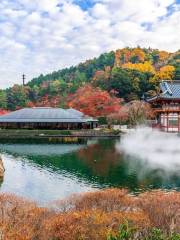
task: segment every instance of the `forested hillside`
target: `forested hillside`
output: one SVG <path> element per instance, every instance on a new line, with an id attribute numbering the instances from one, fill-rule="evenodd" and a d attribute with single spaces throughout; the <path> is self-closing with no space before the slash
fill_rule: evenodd
<path id="1" fill-rule="evenodd" d="M 0 108 L 3 109 L 13 110 L 28 106 L 28 107 L 39 106 L 66 107 L 70 106 L 82 110 L 86 108 L 85 113 L 99 116 L 111 114 L 115 111 L 117 111 L 117 105 L 121 105 L 125 102 L 141 99 L 142 95 L 153 95 L 157 89 L 159 81 L 163 79 L 173 80 L 180 80 L 180 50 L 174 53 L 170 53 L 165 51 L 160 51 L 156 49 L 144 49 L 139 47 L 135 48 L 128 48 L 120 49 L 114 52 L 106 53 L 102 54 L 101 56 L 72 67 L 60 70 L 47 75 L 41 75 L 38 77 L 33 79 L 25 86 L 19 85 L 15 85 L 11 88 L 0 91 Z"/>

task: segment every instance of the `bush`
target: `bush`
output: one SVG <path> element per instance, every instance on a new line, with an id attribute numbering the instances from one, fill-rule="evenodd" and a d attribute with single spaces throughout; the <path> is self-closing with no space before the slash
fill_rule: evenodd
<path id="1" fill-rule="evenodd" d="M 118 233 L 114 235 L 112 233 L 108 234 L 107 239 L 108 240 L 131 240 L 136 239 L 141 240 L 139 239 L 146 240 L 180 240 L 180 234 L 173 233 L 168 235 L 164 233 L 163 232 L 161 229 L 155 228 L 150 229 L 148 233 L 147 233 L 145 237 L 141 236 L 137 236 L 140 234 L 134 229 L 136 228 L 131 228 L 128 223 L 120 225 L 120 227 Z"/>
<path id="2" fill-rule="evenodd" d="M 174 192 L 154 191 L 140 194 L 139 196 L 135 196 L 128 194 L 127 190 L 113 189 L 107 189 L 78 195 L 74 195 L 67 199 L 62 201 L 58 201 L 54 203 L 55 209 L 42 208 L 33 203 L 13 195 L 1 194 L 0 197 L 0 238 L 4 240 L 180 240 L 180 192 Z"/>
<path id="3" fill-rule="evenodd" d="M 106 125 L 108 122 L 106 117 L 99 117 L 98 119 L 98 123 L 101 125 Z"/>
<path id="4" fill-rule="evenodd" d="M 133 238 L 134 237 L 135 229 L 135 228 L 130 227 L 128 221 L 127 223 L 120 225 L 118 233 L 114 236 L 113 235 L 111 232 L 107 237 L 107 240 L 128 240 Z"/>

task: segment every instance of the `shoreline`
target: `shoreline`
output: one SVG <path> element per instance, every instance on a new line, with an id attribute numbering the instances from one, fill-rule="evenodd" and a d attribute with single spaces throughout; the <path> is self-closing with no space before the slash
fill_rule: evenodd
<path id="1" fill-rule="evenodd" d="M 0 143 L 5 143 L 22 142 L 27 141 L 28 143 L 33 141 L 36 142 L 36 141 L 42 143 L 81 143 L 86 141 L 90 138 L 119 138 L 121 135 L 121 133 L 113 130 L 106 131 L 86 130 L 88 131 L 82 130 L 35 130 L 19 129 L 21 130 L 15 129 L 1 129 L 0 132 Z"/>

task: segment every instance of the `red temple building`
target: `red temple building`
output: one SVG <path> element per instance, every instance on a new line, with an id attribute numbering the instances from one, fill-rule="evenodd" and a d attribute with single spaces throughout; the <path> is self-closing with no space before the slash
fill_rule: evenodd
<path id="1" fill-rule="evenodd" d="M 163 131 L 170 132 L 180 132 L 180 81 L 177 80 L 173 81 L 165 81 L 165 80 L 160 83 L 160 93 L 155 96 L 151 98 L 147 99 L 147 100 L 152 106 L 154 110 L 156 120 L 154 125 L 153 123 L 153 127 L 157 127 Z"/>

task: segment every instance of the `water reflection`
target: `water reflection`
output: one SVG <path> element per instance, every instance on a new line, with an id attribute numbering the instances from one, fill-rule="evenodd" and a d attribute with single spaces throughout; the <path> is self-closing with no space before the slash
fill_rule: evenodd
<path id="1" fill-rule="evenodd" d="M 127 156 L 117 149 L 117 144 L 120 140 L 104 139 L 90 141 L 86 144 L 75 145 L 69 144 L 65 145 L 59 144 L 49 145 L 45 144 L 0 144 L 0 151 L 2 155 L 6 171 L 5 172 L 4 181 L 1 187 L 1 191 L 15 193 L 19 195 L 27 197 L 42 203 L 65 197 L 73 193 L 88 191 L 94 189 L 108 187 L 124 187 L 134 191 L 138 191 L 151 188 L 180 188 L 180 176 L 178 172 L 166 172 L 160 168 L 150 169 L 146 163 L 137 157 Z"/>
<path id="2" fill-rule="evenodd" d="M 39 156 L 43 156 L 58 155 L 62 155 L 67 154 L 72 152 L 77 151 L 82 148 L 85 147 L 85 144 L 60 144 L 62 145 L 56 144 L 13 144 L 0 144 L 0 151 L 9 153 L 13 155 L 26 156 L 34 156 L 32 155 Z"/>
<path id="3" fill-rule="evenodd" d="M 74 192 L 79 193 L 77 192 L 82 192 L 92 190 L 93 188 L 91 185 L 84 181 L 80 181 L 77 177 L 72 174 L 65 171 L 56 172 L 51 169 L 41 167 L 36 164 L 32 162 L 28 162 L 26 158 L 22 158 L 18 157 L 15 159 L 12 155 L 3 154 L 4 163 L 6 171 L 3 183 L 1 187 L 1 192 L 7 192 L 14 193 L 21 196 L 43 203 L 66 197 Z"/>

